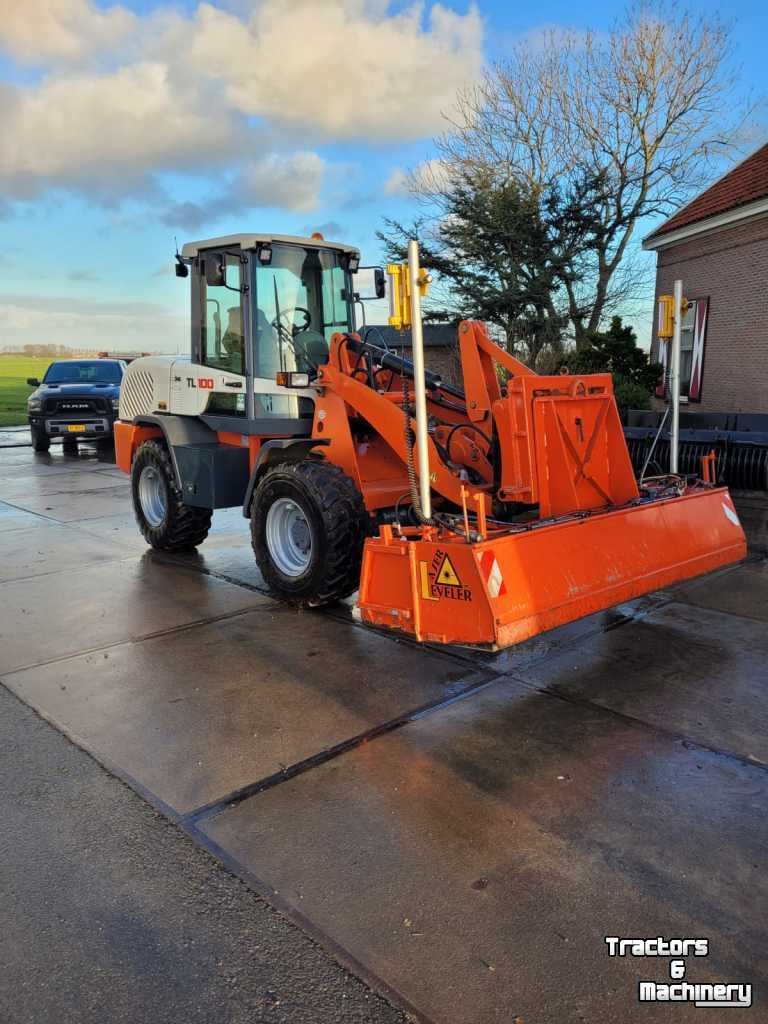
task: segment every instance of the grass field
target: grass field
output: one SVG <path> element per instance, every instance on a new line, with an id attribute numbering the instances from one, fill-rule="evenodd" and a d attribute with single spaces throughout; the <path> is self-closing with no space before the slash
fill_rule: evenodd
<path id="1" fill-rule="evenodd" d="M 0 427 L 26 424 L 26 406 L 27 398 L 33 389 L 26 383 L 27 377 L 36 377 L 40 380 L 53 359 L 38 357 L 28 357 L 16 355 L 0 355 Z"/>

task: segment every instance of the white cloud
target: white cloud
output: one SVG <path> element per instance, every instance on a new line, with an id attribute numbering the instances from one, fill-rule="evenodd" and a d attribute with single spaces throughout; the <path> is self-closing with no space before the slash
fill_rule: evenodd
<path id="1" fill-rule="evenodd" d="M 0 84 L 0 192 L 6 200 L 34 199 L 47 189 L 67 189 L 115 206 L 127 197 L 154 197 L 153 206 L 170 206 L 159 183 L 165 172 L 182 173 L 203 182 L 215 168 L 218 181 L 233 180 L 240 197 L 213 196 L 210 204 L 180 203 L 173 209 L 189 222 L 250 205 L 267 205 L 307 215 L 315 209 L 324 176 L 348 174 L 348 165 L 327 166 L 313 149 L 320 144 L 355 139 L 365 142 L 418 137 L 441 129 L 441 111 L 451 107 L 457 88 L 478 74 L 481 63 L 482 22 L 475 7 L 460 15 L 439 4 L 412 6 L 392 14 L 389 0 L 265 0 L 237 3 L 234 13 L 201 2 L 189 17 L 168 4 L 140 17 L 117 6 L 100 9 L 93 0 L 22 0 L 0 16 L 0 45 L 18 61 L 43 61 L 43 78 L 28 85 Z"/>
<path id="2" fill-rule="evenodd" d="M 413 138 L 439 130 L 442 111 L 453 103 L 457 89 L 477 76 L 481 66 L 482 21 L 474 6 L 464 16 L 435 3 L 429 10 L 427 27 L 422 26 L 423 7 L 418 3 L 394 15 L 387 14 L 388 4 L 351 0 L 290 0 L 262 0 L 248 22 L 204 3 L 198 8 L 190 29 L 184 25 L 185 59 L 222 82 L 231 105 L 243 113 L 299 125 L 341 140 L 362 135 L 371 138 Z"/>
<path id="3" fill-rule="evenodd" d="M 11 0 L 5 7 L 0 20 L 0 48 L 16 59 L 37 63 L 48 58 L 70 60 L 77 59 L 94 50 L 112 47 L 136 27 L 137 17 L 119 5 L 102 11 L 88 0 Z"/>
<path id="4" fill-rule="evenodd" d="M 303 151 L 286 157 L 279 154 L 271 154 L 263 160 L 248 166 L 241 172 L 236 188 L 246 206 L 274 206 L 294 212 L 309 213 L 316 208 L 326 162 L 315 152 Z"/>
<path id="5" fill-rule="evenodd" d="M 448 168 L 443 160 L 435 158 L 421 162 L 412 169 L 407 171 L 397 167 L 392 170 L 384 185 L 384 192 L 389 195 L 406 195 L 415 191 L 431 192 L 439 190 L 448 184 Z"/>
<path id="6" fill-rule="evenodd" d="M 218 218 L 243 212 L 255 207 L 270 207 L 298 213 L 311 213 L 318 205 L 326 164 L 318 154 L 307 150 L 291 154 L 270 154 L 258 161 L 249 164 L 230 180 L 225 181 L 223 190 L 203 202 L 184 202 L 171 204 L 161 215 L 163 222 L 174 227 L 196 228 Z"/>
<path id="7" fill-rule="evenodd" d="M 407 172 L 400 167 L 396 167 L 391 172 L 385 182 L 383 189 L 385 194 L 390 195 L 402 195 L 408 193 L 408 183 L 409 177 Z"/>
<path id="8" fill-rule="evenodd" d="M 172 84 L 166 67 L 158 63 L 143 62 L 101 75 L 86 72 L 47 77 L 35 89 L 5 87 L 0 95 L 0 178 L 7 192 L 17 198 L 32 197 L 45 185 L 75 188 L 117 197 L 148 189 L 150 174 L 164 170 L 204 171 L 212 160 L 224 160 L 241 153 L 246 132 L 238 131 L 238 120 L 225 112 L 214 118 L 198 108 L 195 98 L 178 92 Z"/>

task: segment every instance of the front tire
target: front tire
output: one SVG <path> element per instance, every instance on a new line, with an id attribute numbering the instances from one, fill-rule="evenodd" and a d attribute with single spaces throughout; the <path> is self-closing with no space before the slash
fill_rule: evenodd
<path id="1" fill-rule="evenodd" d="M 338 467 L 325 461 L 309 459 L 300 462 L 279 464 L 265 473 L 255 492 L 251 509 L 251 528 L 253 549 L 258 566 L 271 591 L 282 600 L 304 607 L 316 607 L 333 603 L 353 593 L 358 588 L 363 545 L 369 521 L 360 493 L 351 479 Z"/>
<path id="2" fill-rule="evenodd" d="M 140 445 L 133 459 L 131 475 L 132 494 L 135 517 L 144 538 L 154 548 L 167 551 L 181 551 L 193 549 L 204 541 L 211 526 L 212 510 L 192 507 L 184 504 L 168 449 L 158 441 L 150 440 Z"/>
<path id="3" fill-rule="evenodd" d="M 49 451 L 51 442 L 49 436 L 45 433 L 34 427 L 30 427 L 32 445 L 35 452 L 44 453 Z"/>

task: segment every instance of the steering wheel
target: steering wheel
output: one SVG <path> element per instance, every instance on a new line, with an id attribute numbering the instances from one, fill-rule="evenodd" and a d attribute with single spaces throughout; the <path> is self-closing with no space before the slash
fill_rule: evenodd
<path id="1" fill-rule="evenodd" d="M 291 335 L 295 338 L 298 334 L 308 329 L 311 324 L 311 314 L 309 310 L 304 307 L 295 306 L 292 310 L 281 311 L 279 319 L 277 316 L 272 322 L 273 328 L 279 331 L 284 331 L 288 329 L 279 322 L 284 319 L 288 322 L 288 318 L 291 317 L 290 328 Z M 303 324 L 297 325 L 293 319 L 297 313 L 303 314 L 304 320 Z"/>

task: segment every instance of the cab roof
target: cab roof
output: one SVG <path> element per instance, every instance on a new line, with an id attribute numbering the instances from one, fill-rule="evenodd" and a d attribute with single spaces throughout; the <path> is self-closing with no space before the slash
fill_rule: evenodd
<path id="1" fill-rule="evenodd" d="M 282 243 L 298 245 L 310 248 L 327 249 L 332 249 L 346 254 L 359 256 L 359 251 L 356 247 L 337 242 L 298 236 L 261 234 L 237 234 L 184 243 L 180 254 L 187 259 L 196 257 L 201 251 L 231 247 L 239 247 L 245 250 L 254 249 L 264 243 Z"/>

